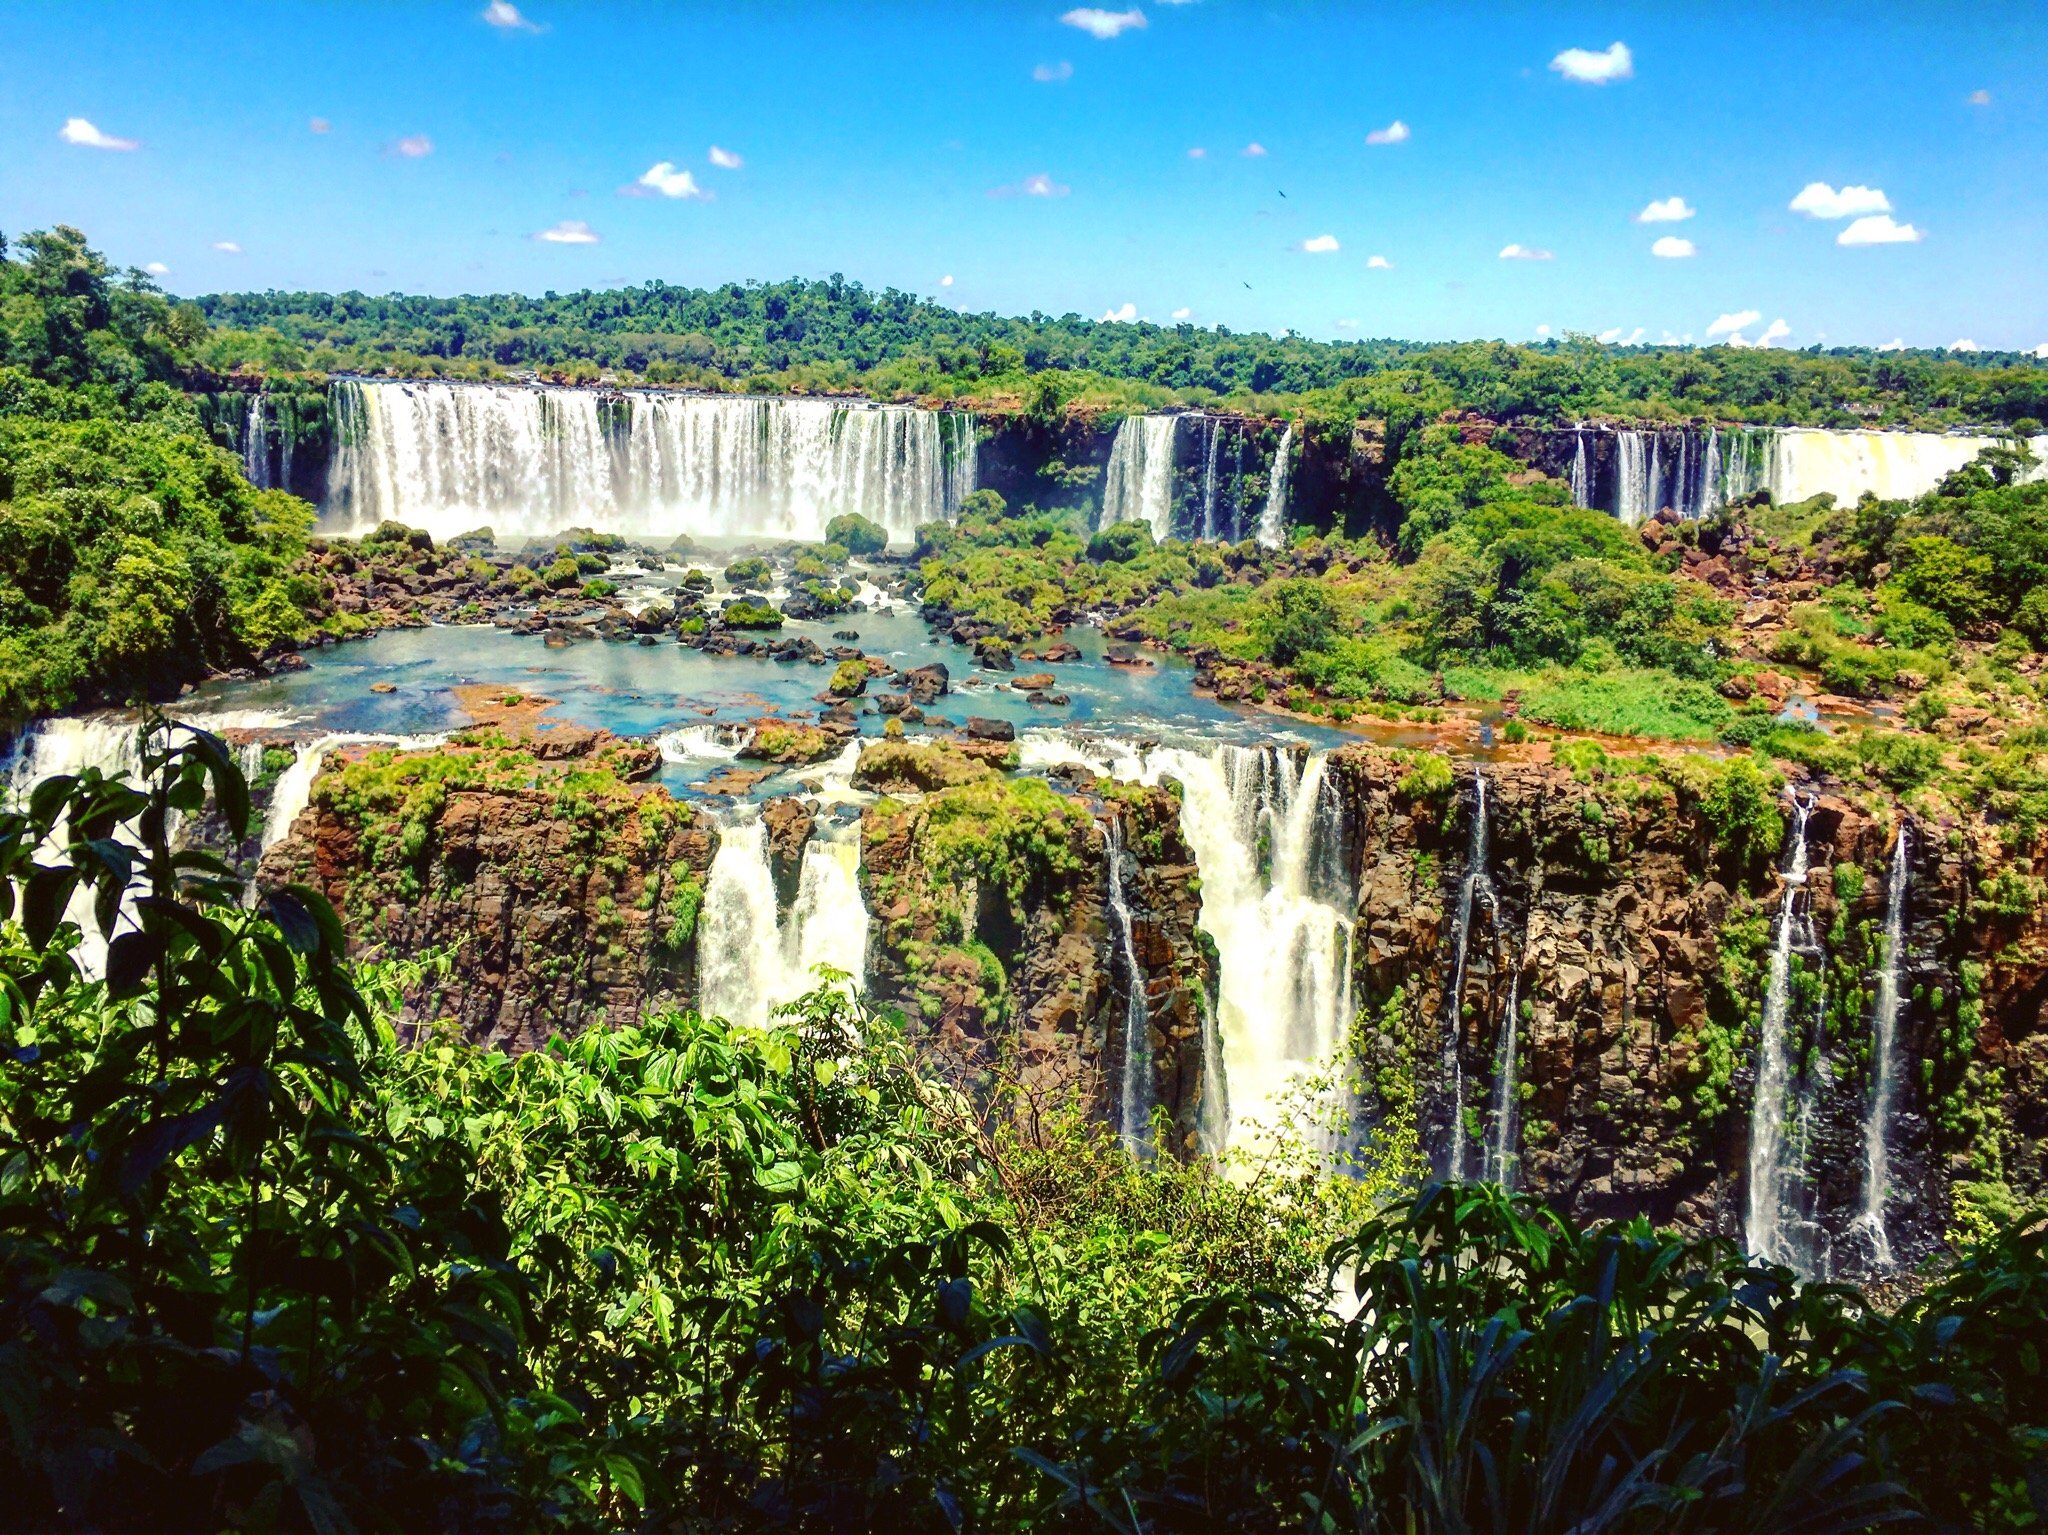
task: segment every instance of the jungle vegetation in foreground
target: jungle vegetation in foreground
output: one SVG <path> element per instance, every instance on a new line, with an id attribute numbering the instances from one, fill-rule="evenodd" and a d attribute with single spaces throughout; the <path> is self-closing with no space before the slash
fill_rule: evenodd
<path id="1" fill-rule="evenodd" d="M 672 1012 L 509 1059 L 390 1017 L 388 976 L 351 974 L 335 914 L 309 891 L 273 890 L 250 910 L 223 866 L 168 837 L 210 797 L 233 832 L 248 821 L 248 791 L 221 742 L 179 726 L 150 736 L 143 783 L 59 777 L 0 817 L 0 994 L 8 1030 L 0 1087 L 0 1526 L 42 1530 L 1282 1531 L 1838 1531 L 1901 1520 L 1944 1530 L 2033 1529 L 2048 1512 L 2048 1258 L 2038 1222 L 2002 1227 L 1897 1311 L 1635 1222 L 1578 1231 L 1492 1187 L 1406 1187 L 1397 1161 L 1356 1182 L 1280 1164 L 1239 1182 L 1200 1167 L 1137 1164 L 1085 1125 L 1027 1144 L 925 1075 L 896 1027 L 826 983 L 761 1033 Z M 81 977 L 74 895 L 110 942 L 104 984 Z"/>

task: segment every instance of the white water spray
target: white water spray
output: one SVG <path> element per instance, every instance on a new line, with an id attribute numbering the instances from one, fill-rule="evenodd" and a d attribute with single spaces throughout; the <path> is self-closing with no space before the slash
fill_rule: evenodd
<path id="1" fill-rule="evenodd" d="M 1449 1099 L 1450 1120 L 1448 1149 L 1443 1171 L 1445 1178 L 1456 1180 L 1465 1177 L 1468 1157 L 1468 1139 L 1464 1116 L 1464 1089 L 1461 1045 L 1463 1030 L 1462 1005 L 1468 958 L 1472 915 L 1475 903 L 1482 901 L 1491 909 L 1494 899 L 1488 872 L 1487 780 L 1475 773 L 1475 795 L 1466 869 L 1460 885 L 1452 936 L 1453 948 L 1452 982 L 1447 996 L 1443 1074 Z"/>
<path id="2" fill-rule="evenodd" d="M 1746 1239 L 1750 1250 L 1767 1261 L 1783 1264 L 1803 1274 L 1813 1273 L 1813 1257 L 1805 1212 L 1804 1135 L 1789 1120 L 1800 1045 L 1791 1026 L 1793 954 L 1814 949 L 1811 923 L 1800 903 L 1809 873 L 1808 825 L 1814 801 L 1795 794 L 1793 833 L 1766 984 L 1757 1061 L 1748 1158 Z"/>
<path id="3" fill-rule="evenodd" d="M 1269 473 L 1268 495 L 1258 523 L 1257 542 L 1264 548 L 1279 548 L 1285 539 L 1292 454 L 1293 424 L 1291 420 L 1285 424 Z"/>
<path id="4" fill-rule="evenodd" d="M 1143 521 L 1149 526 L 1156 542 L 1170 537 L 1177 433 L 1181 417 L 1175 414 L 1126 416 L 1117 429 L 1108 461 L 1099 527 L 1130 521 Z"/>
<path id="5" fill-rule="evenodd" d="M 1123 973 L 1125 999 L 1118 1127 L 1125 1147 L 1133 1156 L 1144 1158 L 1152 1153 L 1151 1116 L 1154 1098 L 1150 1023 L 1145 990 L 1145 973 L 1136 955 L 1132 916 L 1125 887 L 1125 851 L 1121 817 L 1111 817 L 1105 831 L 1105 874 L 1112 939 Z"/>
<path id="6" fill-rule="evenodd" d="M 1865 1168 L 1863 1208 L 1858 1222 L 1870 1238 L 1877 1265 L 1888 1268 L 1893 1262 L 1885 1211 L 1890 1192 L 1889 1133 L 1896 1102 L 1899 1046 L 1898 1029 L 1901 1007 L 1905 953 L 1906 909 L 1910 877 L 1909 829 L 1903 819 L 1899 826 L 1888 879 L 1886 916 L 1883 932 L 1884 951 L 1872 1013 L 1872 1088 L 1865 1126 Z"/>
<path id="7" fill-rule="evenodd" d="M 754 806 L 720 829 L 720 842 L 709 871 L 698 929 L 698 966 L 702 1011 L 743 1027 L 766 1028 L 776 1006 L 792 1001 L 819 984 L 812 970 L 821 963 L 846 972 L 858 993 L 864 981 L 869 918 L 859 891 L 859 836 L 831 838 L 816 830 L 804 847 L 796 896 L 787 917 L 780 915 L 764 824 Z"/>

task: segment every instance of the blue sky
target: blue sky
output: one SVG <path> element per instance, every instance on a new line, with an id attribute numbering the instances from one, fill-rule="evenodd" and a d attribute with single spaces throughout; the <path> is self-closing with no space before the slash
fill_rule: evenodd
<path id="1" fill-rule="evenodd" d="M 120 263 L 160 263 L 174 293 L 271 287 L 450 293 L 843 274 L 979 310 L 1113 313 L 1324 336 L 1527 337 L 1564 330 L 1675 338 L 2036 348 L 2048 332 L 2048 6 L 2007 4 L 1443 5 L 1119 1 L 1075 12 L 1054 4 L 607 4 L 570 0 L 435 4 L 267 3 L 141 6 L 11 0 L 0 12 L 0 230 L 74 222 Z M 1689 217 L 1641 223 L 1653 202 Z"/>

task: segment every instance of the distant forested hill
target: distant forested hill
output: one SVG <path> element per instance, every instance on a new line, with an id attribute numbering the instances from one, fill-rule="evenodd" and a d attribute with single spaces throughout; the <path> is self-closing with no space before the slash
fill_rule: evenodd
<path id="1" fill-rule="evenodd" d="M 1034 376 L 1048 371 L 1134 385 L 1133 406 L 1333 392 L 1332 405 L 1378 409 L 1391 394 L 1428 409 L 1465 408 L 1501 418 L 1698 417 L 1828 425 L 1994 423 L 2048 416 L 2048 362 L 2024 354 L 1605 346 L 1584 337 L 1526 347 L 1497 342 L 1422 344 L 1387 340 L 1327 341 L 1186 326 L 1091 321 L 1078 316 L 963 314 L 893 289 L 876 291 L 836 276 L 828 280 L 739 283 L 704 290 L 656 283 L 616 291 L 448 297 L 273 292 L 213 295 L 197 301 L 216 330 L 207 359 L 219 368 L 254 365 L 269 371 L 377 371 L 486 377 L 525 369 L 573 379 L 611 375 L 653 383 L 869 390 L 878 394 L 1029 400 Z"/>

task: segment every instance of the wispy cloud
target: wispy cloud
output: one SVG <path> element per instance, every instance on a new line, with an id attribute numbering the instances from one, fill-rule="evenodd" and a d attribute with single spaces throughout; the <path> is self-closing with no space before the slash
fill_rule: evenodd
<path id="1" fill-rule="evenodd" d="M 1630 78 L 1633 74 L 1633 61 L 1631 51 L 1624 43 L 1617 41 L 1604 50 L 1590 50 L 1576 47 L 1563 50 L 1551 60 L 1549 67 L 1568 80 L 1597 85 Z"/>
<path id="2" fill-rule="evenodd" d="M 1341 318 L 1335 321 L 1336 329 L 1347 331 L 1357 330 L 1359 322 L 1354 318 Z"/>
<path id="3" fill-rule="evenodd" d="M 1367 145 L 1395 145 L 1407 141 L 1411 135 L 1411 130 L 1405 122 L 1397 118 L 1386 127 L 1369 131 L 1366 137 Z"/>
<path id="4" fill-rule="evenodd" d="M 531 236 L 534 240 L 545 243 L 572 245 L 592 245 L 600 243 L 600 237 L 586 222 L 579 220 L 564 220 L 549 228 L 538 232 Z"/>
<path id="5" fill-rule="evenodd" d="M 1753 309 L 1747 309 L 1742 311 L 1726 312 L 1717 317 L 1706 329 L 1705 335 L 1711 337 L 1735 333 L 1761 320 L 1761 312 Z"/>
<path id="6" fill-rule="evenodd" d="M 388 151 L 399 157 L 411 159 L 424 158 L 432 154 L 434 146 L 430 137 L 424 134 L 419 134 L 398 139 L 388 146 Z"/>
<path id="7" fill-rule="evenodd" d="M 164 262 L 152 261 L 145 266 L 144 270 L 153 276 L 168 276 L 171 270 Z"/>
<path id="8" fill-rule="evenodd" d="M 524 16 L 518 8 L 507 0 L 491 0 L 480 15 L 491 26 L 506 30 L 517 30 L 538 33 L 542 28 Z"/>
<path id="9" fill-rule="evenodd" d="M 1134 303 L 1127 302 L 1121 306 L 1108 310 L 1101 318 L 1103 322 L 1134 322 L 1138 316 Z"/>
<path id="10" fill-rule="evenodd" d="M 311 133 L 318 135 L 324 135 L 330 132 L 331 126 L 329 120 L 323 117 L 313 117 L 308 120 L 308 128 Z"/>
<path id="11" fill-rule="evenodd" d="M 1696 254 L 1696 248 L 1692 240 L 1666 235 L 1653 242 L 1651 249 L 1653 256 L 1663 259 L 1679 259 L 1690 258 Z"/>
<path id="12" fill-rule="evenodd" d="M 1073 76 L 1073 67 L 1069 61 L 1061 60 L 1055 63 L 1042 63 L 1035 66 L 1032 72 L 1032 78 L 1041 83 L 1053 83 L 1065 81 Z"/>
<path id="13" fill-rule="evenodd" d="M 1208 153 L 1206 148 L 1199 146 L 1188 148 L 1187 154 L 1189 158 L 1198 160 L 1206 158 Z"/>
<path id="14" fill-rule="evenodd" d="M 1025 177 L 1020 183 L 1004 185 L 988 189 L 988 196 L 999 198 L 1017 197 L 1048 198 L 1063 198 L 1069 195 L 1071 188 L 1067 185 L 1055 182 L 1049 174 L 1042 172 Z"/>
<path id="15" fill-rule="evenodd" d="M 1192 315 L 1191 308 L 1184 306 L 1172 311 L 1170 317 L 1176 321 L 1185 321 L 1190 319 Z"/>
<path id="16" fill-rule="evenodd" d="M 954 285 L 955 279 L 953 275 L 946 274 L 941 277 L 939 284 L 940 288 L 949 288 Z"/>
<path id="17" fill-rule="evenodd" d="M 1114 39 L 1127 30 L 1144 29 L 1147 25 L 1147 20 L 1142 10 L 1135 8 L 1119 12 L 1093 7 L 1083 7 L 1070 10 L 1059 18 L 1063 24 L 1082 30 L 1099 39 Z"/>
<path id="18" fill-rule="evenodd" d="M 1972 92 L 1967 98 L 1967 103 L 1976 106 L 1990 106 L 1993 99 L 1991 93 L 1985 89 L 1979 89 Z"/>
<path id="19" fill-rule="evenodd" d="M 59 137 L 65 142 L 73 145 L 111 151 L 126 152 L 138 150 L 141 146 L 140 141 L 107 134 L 86 118 L 73 117 L 66 120 L 59 132 Z"/>
<path id="20" fill-rule="evenodd" d="M 742 168 L 744 161 L 740 154 L 713 144 L 709 149 L 707 157 L 710 164 L 721 169 L 736 170 Z"/>
<path id="21" fill-rule="evenodd" d="M 1261 142 L 1253 141 L 1245 146 L 1241 152 L 1241 156 L 1254 158 L 1265 157 L 1268 152 Z"/>
<path id="22" fill-rule="evenodd" d="M 1614 327 L 1600 333 L 1597 339 L 1604 344 L 1632 345 L 1641 340 L 1645 333 L 1644 327 L 1638 326 L 1631 333 L 1625 334 L 1620 327 Z"/>
<path id="23" fill-rule="evenodd" d="M 1917 243 L 1924 239 L 1924 233 L 1911 223 L 1898 223 L 1887 214 L 1876 214 L 1855 219 L 1837 235 L 1836 244 L 1843 246 L 1863 246 L 1902 243 Z"/>
<path id="24" fill-rule="evenodd" d="M 1806 185 L 1788 204 L 1789 209 L 1812 218 L 1828 220 L 1891 212 L 1891 204 L 1881 189 L 1852 184 L 1838 189 L 1816 180 Z"/>
<path id="25" fill-rule="evenodd" d="M 233 255 L 242 254 L 242 248 L 237 241 L 230 240 L 221 240 L 213 243 L 212 248 L 216 251 Z"/>
<path id="26" fill-rule="evenodd" d="M 1366 263 L 1367 268 L 1371 270 L 1392 270 L 1394 265 L 1391 261 L 1382 255 L 1375 254 L 1369 256 Z"/>
<path id="27" fill-rule="evenodd" d="M 714 194 L 700 185 L 691 171 L 679 168 L 671 162 L 661 161 L 652 166 L 633 183 L 618 190 L 621 196 L 645 197 L 656 196 L 672 199 L 713 200 Z"/>
<path id="28" fill-rule="evenodd" d="M 1546 262 L 1554 259 L 1554 253 L 1547 249 L 1531 247 L 1512 242 L 1502 248 L 1498 254 L 1498 259 L 1505 260 Z"/>
<path id="29" fill-rule="evenodd" d="M 1906 344 L 1901 337 L 1895 337 L 1890 341 L 1878 345 L 1874 350 L 1881 353 L 1902 351 L 1906 349 Z"/>
<path id="30" fill-rule="evenodd" d="M 1340 243 L 1334 235 L 1326 233 L 1303 240 L 1297 248 L 1302 252 L 1316 254 L 1335 253 L 1340 250 Z"/>
<path id="31" fill-rule="evenodd" d="M 1679 222 L 1696 216 L 1696 210 L 1681 196 L 1675 195 L 1667 198 L 1654 200 L 1635 216 L 1634 220 L 1639 223 Z"/>

